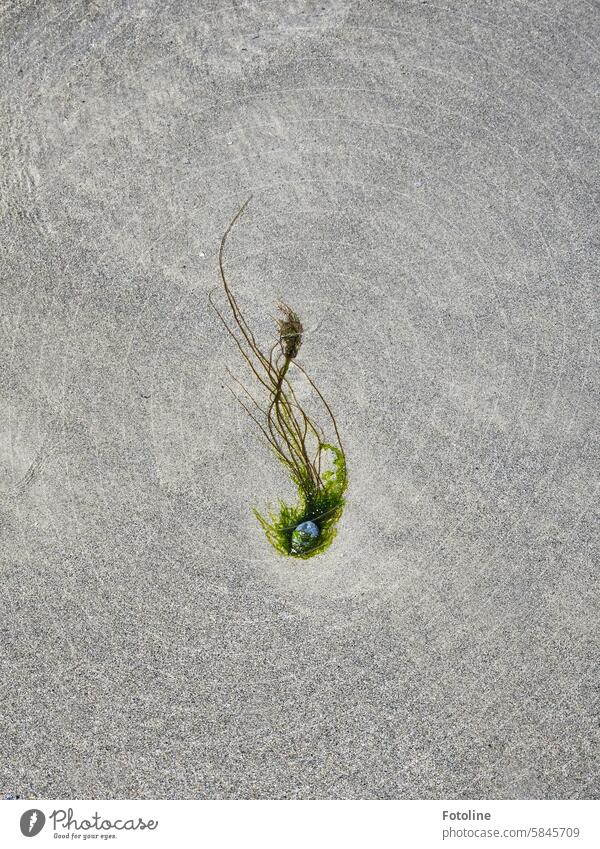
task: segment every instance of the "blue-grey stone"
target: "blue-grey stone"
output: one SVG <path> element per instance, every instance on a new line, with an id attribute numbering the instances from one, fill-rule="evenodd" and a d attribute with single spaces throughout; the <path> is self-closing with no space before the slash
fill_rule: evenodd
<path id="1" fill-rule="evenodd" d="M 291 547 L 292 553 L 300 553 L 308 550 L 313 546 L 314 542 L 318 537 L 320 533 L 318 525 L 311 521 L 306 521 L 299 524 L 294 530 L 292 534 L 292 543 Z"/>
<path id="2" fill-rule="evenodd" d="M 313 539 L 316 539 L 319 535 L 320 531 L 318 526 L 314 522 L 310 521 L 305 521 L 298 525 L 295 530 L 300 533 L 307 535 Z"/>

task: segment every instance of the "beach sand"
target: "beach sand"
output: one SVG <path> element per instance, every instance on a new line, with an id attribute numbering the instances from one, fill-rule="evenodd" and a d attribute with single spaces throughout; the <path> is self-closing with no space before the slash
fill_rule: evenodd
<path id="1" fill-rule="evenodd" d="M 0 80 L 8 116 L 1 175 L 0 522 L 2 542 L 0 792 L 34 798 L 597 798 L 599 788 L 597 510 L 598 454 L 597 268 L 598 9 L 586 2 L 417 3 L 332 0 L 281 2 L 30 2 L 19 0 L 2 11 L 6 41 Z M 211 289 L 220 300 L 217 254 L 224 228 L 249 194 L 254 198 L 228 241 L 225 262 L 230 284 L 262 342 L 274 339 L 276 306 L 281 299 L 298 311 L 307 329 L 300 356 L 336 413 L 348 460 L 348 502 L 336 541 L 325 554 L 306 561 L 280 557 L 268 544 L 252 513 L 295 492 L 227 389 L 227 367 L 241 377 L 245 365 L 208 305 Z"/>

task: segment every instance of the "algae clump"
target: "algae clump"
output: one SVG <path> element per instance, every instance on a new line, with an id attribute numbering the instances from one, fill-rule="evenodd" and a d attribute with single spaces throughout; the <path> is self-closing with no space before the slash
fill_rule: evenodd
<path id="1" fill-rule="evenodd" d="M 231 336 L 249 369 L 253 386 L 252 391 L 237 377 L 230 372 L 237 390 L 229 387 L 237 400 L 260 431 L 278 460 L 286 469 L 298 493 L 298 504 L 289 505 L 280 500 L 278 512 L 269 511 L 265 516 L 255 508 L 254 513 L 264 530 L 268 540 L 280 554 L 306 559 L 320 553 L 329 547 L 336 535 L 338 522 L 344 509 L 347 484 L 347 464 L 335 416 L 320 390 L 297 359 L 302 344 L 304 329 L 299 315 L 287 304 L 279 304 L 278 337 L 269 349 L 261 349 L 243 314 L 225 276 L 223 261 L 226 240 L 233 226 L 248 204 L 249 198 L 232 219 L 221 240 L 219 255 L 219 271 L 229 310 L 229 321 L 210 297 L 211 303 L 227 332 Z M 305 380 L 325 415 L 326 427 L 318 422 L 298 400 L 291 377 Z"/>

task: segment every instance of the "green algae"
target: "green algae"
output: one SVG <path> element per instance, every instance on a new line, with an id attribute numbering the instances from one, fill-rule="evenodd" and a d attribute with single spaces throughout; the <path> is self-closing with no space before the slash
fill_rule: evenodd
<path id="1" fill-rule="evenodd" d="M 249 198 L 233 218 L 222 237 L 219 253 L 219 271 L 229 310 L 228 319 L 210 297 L 210 301 L 226 331 L 234 341 L 249 370 L 251 389 L 239 378 L 230 372 L 236 388 L 229 388 L 252 422 L 260 431 L 277 459 L 285 468 L 298 493 L 298 502 L 292 506 L 279 499 L 277 511 L 269 510 L 264 516 L 257 508 L 253 511 L 271 545 L 281 554 L 304 560 L 323 552 L 331 545 L 337 533 L 337 526 L 343 512 L 348 481 L 346 459 L 335 417 L 323 394 L 297 359 L 302 344 L 304 329 L 299 315 L 287 304 L 278 304 L 281 316 L 277 321 L 278 337 L 268 350 L 261 347 L 240 308 L 225 275 L 223 263 L 224 250 L 228 234 L 248 204 Z M 294 386 L 297 380 L 305 381 L 323 413 L 324 422 L 316 420 L 299 401 Z M 310 521 L 317 526 L 318 536 L 311 540 L 298 532 L 298 524 Z"/>
<path id="2" fill-rule="evenodd" d="M 330 451 L 333 456 L 333 468 L 322 473 L 323 485 L 308 496 L 299 481 L 294 481 L 298 491 L 299 503 L 295 505 L 289 505 L 280 500 L 278 513 L 270 512 L 266 518 L 257 510 L 253 511 L 264 530 L 268 540 L 280 553 L 304 559 L 311 557 L 324 551 L 331 545 L 337 533 L 337 524 L 342 514 L 345 504 L 345 493 L 347 486 L 347 475 L 345 455 L 337 446 L 322 443 L 321 448 Z M 292 552 L 292 535 L 296 527 L 304 521 L 312 521 L 319 527 L 320 535 L 306 551 Z"/>

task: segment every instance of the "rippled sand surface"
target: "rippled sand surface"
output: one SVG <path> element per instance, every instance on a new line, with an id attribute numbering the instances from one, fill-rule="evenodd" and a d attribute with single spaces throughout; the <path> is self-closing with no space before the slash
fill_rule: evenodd
<path id="1" fill-rule="evenodd" d="M 598 6 L 588 2 L 378 2 L 339 0 L 31 2 L 2 2 L 4 39 L 0 83 L 6 116 L 0 172 L 0 525 L 2 542 L 0 792 L 42 798 L 315 798 L 598 797 L 598 774 L 598 383 Z M 302 562 L 281 558 L 268 546 L 250 510 L 294 493 L 225 387 L 227 366 L 237 374 L 243 365 L 207 302 L 216 285 L 218 242 L 232 215 L 250 193 L 254 200 L 232 234 L 225 261 L 231 284 L 261 340 L 270 339 L 278 299 L 293 305 L 308 329 L 300 357 L 335 409 L 349 460 L 348 506 L 335 544 L 321 557 Z"/>

